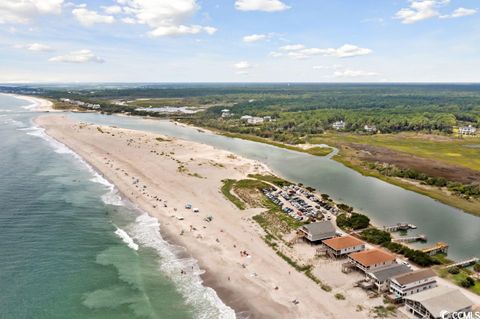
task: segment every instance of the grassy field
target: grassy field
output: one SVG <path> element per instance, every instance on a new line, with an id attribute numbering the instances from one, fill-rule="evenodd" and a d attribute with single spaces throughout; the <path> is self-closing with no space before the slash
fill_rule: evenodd
<path id="1" fill-rule="evenodd" d="M 451 274 L 444 268 L 437 270 L 438 275 L 443 278 L 447 279 L 452 282 L 461 287 L 461 282 L 465 279 L 470 275 L 471 275 L 471 271 L 467 269 L 461 269 L 459 274 Z M 476 279 L 475 284 L 475 285 L 467 289 L 478 295 L 480 295 L 480 281 Z"/>
<path id="2" fill-rule="evenodd" d="M 386 134 L 365 135 L 349 134 L 327 133 L 326 135 L 309 137 L 309 143 L 323 143 L 331 145 L 335 145 L 347 143 L 354 143 L 378 146 L 388 148 L 397 151 L 435 160 L 440 160 L 453 165 L 457 165 L 480 171 L 480 136 L 474 137 L 455 138 L 450 136 L 418 134 L 414 133 Z"/>
<path id="3" fill-rule="evenodd" d="M 480 147 L 474 147 L 480 144 L 480 137 L 453 138 L 448 136 L 436 136 L 410 133 L 392 134 L 363 135 L 327 133 L 321 136 L 310 137 L 309 143 L 323 143 L 336 146 L 341 150 L 333 159 L 359 172 L 364 175 L 378 178 L 387 182 L 418 193 L 428 196 L 448 205 L 456 207 L 475 215 L 480 216 L 480 201 L 473 199 L 468 200 L 458 196 L 453 195 L 441 188 L 425 186 L 418 183 L 412 183 L 402 179 L 383 175 L 377 171 L 368 168 L 358 154 L 358 150 L 347 146 L 353 143 L 362 145 L 379 147 L 403 154 L 410 154 L 414 162 L 413 156 L 428 159 L 432 164 L 441 163 L 454 168 L 470 170 L 480 171 Z"/>
<path id="4" fill-rule="evenodd" d="M 326 156 L 332 152 L 332 148 L 322 147 L 313 147 L 305 149 L 300 147 L 279 142 L 274 141 L 270 139 L 260 137 L 252 135 L 241 134 L 231 133 L 225 133 L 220 133 L 227 137 L 244 139 L 256 142 L 263 143 L 290 150 L 295 151 L 306 153 L 317 156 Z"/>

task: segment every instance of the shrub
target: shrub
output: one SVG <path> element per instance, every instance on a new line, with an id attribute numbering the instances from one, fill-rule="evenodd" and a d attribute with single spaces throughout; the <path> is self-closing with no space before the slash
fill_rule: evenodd
<path id="1" fill-rule="evenodd" d="M 469 288 L 475 285 L 475 280 L 473 278 L 469 277 L 466 278 L 460 282 L 461 286 L 465 288 Z"/>
<path id="2" fill-rule="evenodd" d="M 480 263 L 476 263 L 473 268 L 475 270 L 473 271 L 480 272 Z"/>
<path id="3" fill-rule="evenodd" d="M 344 295 L 340 293 L 337 293 L 334 295 L 336 299 L 341 300 L 345 300 L 345 296 Z"/>
<path id="4" fill-rule="evenodd" d="M 361 235 L 362 239 L 374 244 L 387 244 L 391 242 L 391 237 L 390 233 L 374 228 L 370 228 L 372 229 L 367 229 L 361 232 Z"/>
<path id="5" fill-rule="evenodd" d="M 458 274 L 460 273 L 460 269 L 457 267 L 452 267 L 448 269 L 448 272 L 451 274 Z"/>

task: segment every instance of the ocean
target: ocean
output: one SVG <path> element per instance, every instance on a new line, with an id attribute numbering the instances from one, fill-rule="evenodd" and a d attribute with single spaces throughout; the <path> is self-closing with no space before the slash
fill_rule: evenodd
<path id="1" fill-rule="evenodd" d="M 113 185 L 98 174 L 69 149 L 45 135 L 31 120 L 40 114 L 31 111 L 31 102 L 0 94 L 0 319 L 107 318 L 162 318 L 166 319 L 207 318 L 235 318 L 235 312 L 221 301 L 213 290 L 202 285 L 201 270 L 194 259 L 185 257 L 185 249 L 170 244 L 161 237 L 161 226 L 157 221 L 121 198 Z M 181 269 L 190 269 L 185 276 L 181 274 Z"/>

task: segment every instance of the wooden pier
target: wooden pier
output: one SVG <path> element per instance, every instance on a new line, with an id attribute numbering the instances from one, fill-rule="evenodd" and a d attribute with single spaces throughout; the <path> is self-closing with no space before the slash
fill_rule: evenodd
<path id="1" fill-rule="evenodd" d="M 427 255 L 433 256 L 439 253 L 448 254 L 448 250 L 449 246 L 447 243 L 441 242 L 437 242 L 434 246 L 423 249 L 422 250 L 423 252 L 429 254 Z"/>
<path id="2" fill-rule="evenodd" d="M 418 241 L 421 241 L 426 242 L 427 240 L 427 236 L 422 234 L 423 235 L 417 235 L 413 236 L 403 237 L 394 238 L 393 241 L 400 243 L 410 243 Z"/>
<path id="3" fill-rule="evenodd" d="M 464 268 L 464 267 L 468 267 L 477 263 L 480 259 L 478 257 L 474 257 L 470 259 L 469 259 L 446 266 L 445 268 L 447 269 L 455 267 Z"/>
<path id="4" fill-rule="evenodd" d="M 387 226 L 383 226 L 383 230 L 386 231 L 391 232 L 402 231 L 406 231 L 410 229 L 414 229 L 418 228 L 416 226 L 412 224 L 402 223 L 398 223 L 395 225 Z"/>

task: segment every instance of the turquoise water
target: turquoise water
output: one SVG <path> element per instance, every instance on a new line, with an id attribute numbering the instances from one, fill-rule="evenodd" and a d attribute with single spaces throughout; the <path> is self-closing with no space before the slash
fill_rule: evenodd
<path id="1" fill-rule="evenodd" d="M 157 221 L 121 200 L 113 187 L 65 147 L 48 139 L 41 130 L 32 126 L 31 120 L 37 115 L 23 108 L 30 102 L 0 95 L 0 318 L 11 319 L 52 318 L 163 318 L 167 319 L 208 318 L 234 318 L 233 311 L 221 303 L 213 290 L 202 286 L 199 276 L 201 272 L 193 259 L 177 257 L 184 251 L 180 248 L 172 246 L 162 239 Z M 189 269 L 188 275 L 180 275 L 180 269 Z"/>
<path id="2" fill-rule="evenodd" d="M 450 245 L 449 257 L 458 260 L 465 259 L 480 255 L 480 218 L 463 212 L 458 209 L 443 204 L 430 198 L 384 182 L 376 178 L 363 176 L 333 160 L 287 150 L 264 144 L 206 133 L 190 127 L 186 127 L 167 121 L 154 121 L 131 117 L 90 114 L 71 114 L 76 119 L 121 127 L 151 131 L 211 145 L 220 149 L 225 149 L 246 157 L 264 162 L 277 173 L 289 180 L 309 185 L 339 201 L 348 204 L 365 213 L 378 225 L 389 225 L 404 222 L 413 223 L 419 228 L 411 233 L 427 234 L 428 243 L 421 245 L 416 245 L 422 247 L 431 245 L 439 241 L 445 241 Z"/>

